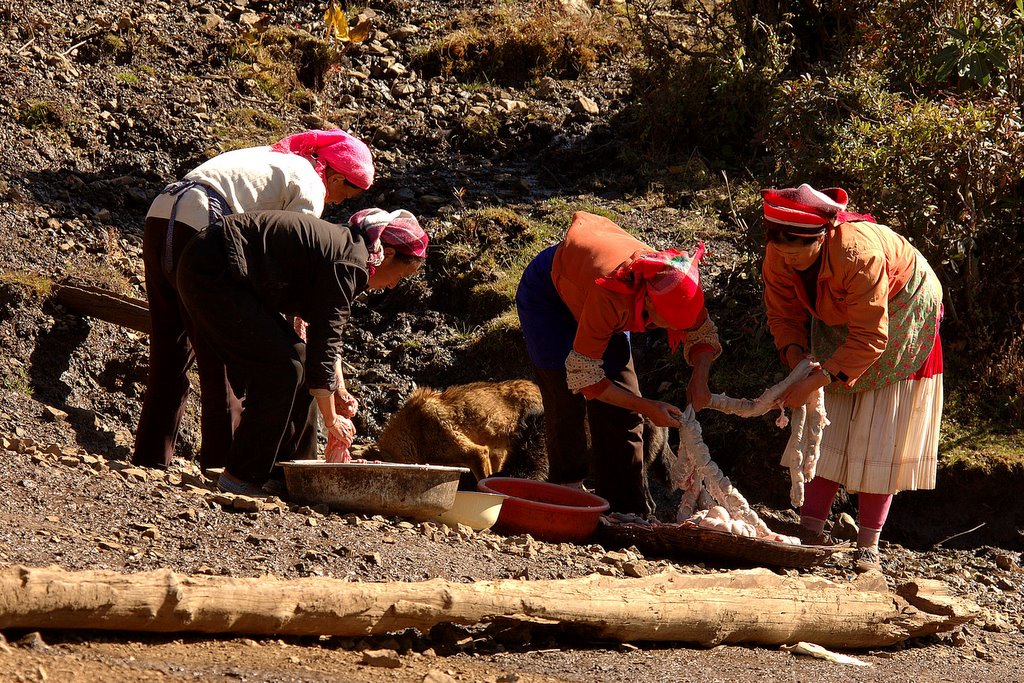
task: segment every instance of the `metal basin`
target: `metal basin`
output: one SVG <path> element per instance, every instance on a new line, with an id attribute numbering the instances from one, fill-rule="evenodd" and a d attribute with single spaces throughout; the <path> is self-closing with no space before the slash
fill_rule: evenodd
<path id="1" fill-rule="evenodd" d="M 428 465 L 416 465 L 393 463 L 329 463 L 319 460 L 296 460 L 282 463 L 289 495 L 293 500 L 311 505 L 327 504 L 331 510 L 428 519 L 448 510 L 453 506 L 460 476 L 469 472 L 469 468 Z"/>

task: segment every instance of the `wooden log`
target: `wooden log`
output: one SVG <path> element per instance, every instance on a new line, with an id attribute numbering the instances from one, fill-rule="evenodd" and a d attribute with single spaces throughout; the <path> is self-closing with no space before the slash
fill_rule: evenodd
<path id="1" fill-rule="evenodd" d="M 70 310 L 78 314 L 96 318 L 148 334 L 151 333 L 151 321 L 147 302 L 103 289 L 86 285 L 56 284 L 54 294 L 57 300 Z"/>
<path id="2" fill-rule="evenodd" d="M 0 628 L 112 629 L 137 631 L 360 636 L 415 628 L 423 632 L 440 623 L 475 624 L 511 619 L 559 625 L 593 639 L 620 641 L 678 641 L 708 646 L 723 643 L 784 644 L 805 641 L 836 648 L 865 648 L 891 645 L 910 638 L 948 630 L 975 617 L 979 607 L 966 601 L 942 601 L 942 615 L 919 609 L 884 588 L 884 581 L 864 589 L 856 584 L 838 584 L 814 577 L 786 577 L 761 569 L 706 575 L 684 575 L 672 571 L 634 580 L 594 575 L 579 579 L 535 581 L 501 580 L 460 583 L 438 580 L 419 582 L 357 583 L 318 577 L 288 580 L 273 577 L 239 578 L 179 574 L 166 569 L 128 575 L 107 571 L 65 571 L 57 567 L 33 568 L 14 566 L 0 570 Z M 926 605 L 927 583 L 914 587 L 919 604 Z"/>

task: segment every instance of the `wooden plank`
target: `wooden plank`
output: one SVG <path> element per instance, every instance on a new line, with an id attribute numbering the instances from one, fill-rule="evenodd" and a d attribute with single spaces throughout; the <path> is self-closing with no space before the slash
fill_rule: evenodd
<path id="1" fill-rule="evenodd" d="M 55 298 L 63 305 L 70 310 L 81 315 L 95 318 L 126 327 L 147 334 L 151 333 L 151 321 L 147 302 L 129 297 L 107 290 L 86 285 L 76 285 L 60 284 L 55 286 Z"/>

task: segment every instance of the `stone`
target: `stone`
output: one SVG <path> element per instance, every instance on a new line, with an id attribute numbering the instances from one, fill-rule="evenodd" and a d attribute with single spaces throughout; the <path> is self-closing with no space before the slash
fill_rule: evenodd
<path id="1" fill-rule="evenodd" d="M 646 563 L 637 561 L 624 562 L 622 566 L 623 573 L 627 576 L 634 578 L 642 578 L 648 576 L 650 573 L 647 568 Z"/>
<path id="2" fill-rule="evenodd" d="M 390 32 L 389 37 L 396 40 L 403 40 L 412 36 L 419 32 L 419 27 L 412 24 L 403 24 Z"/>
<path id="3" fill-rule="evenodd" d="M 830 533 L 834 539 L 856 542 L 859 531 L 858 525 L 851 515 L 842 512 L 836 520 L 833 525 Z"/>
<path id="4" fill-rule="evenodd" d="M 597 115 L 600 113 L 600 109 L 597 103 L 592 99 L 583 95 L 578 95 L 573 107 L 576 111 L 590 115 Z"/>
<path id="5" fill-rule="evenodd" d="M 218 15 L 210 12 L 209 14 L 201 15 L 201 20 L 203 21 L 204 29 L 207 31 L 215 31 L 224 23 L 224 19 Z"/>
<path id="6" fill-rule="evenodd" d="M 391 90 L 391 94 L 395 97 L 407 97 L 416 94 L 416 87 L 409 83 L 397 83 Z"/>
<path id="7" fill-rule="evenodd" d="M 41 634 L 37 631 L 26 634 L 26 635 L 14 642 L 20 648 L 38 651 L 48 650 L 50 646 L 45 642 Z"/>
<path id="8" fill-rule="evenodd" d="M 68 413 L 60 409 L 53 406 L 46 405 L 43 409 L 43 416 L 52 421 L 65 421 L 68 417 Z"/>
<path id="9" fill-rule="evenodd" d="M 998 568 L 1004 571 L 1015 571 L 1020 568 L 1015 556 L 1008 554 L 1000 553 L 995 556 L 995 563 Z"/>
<path id="10" fill-rule="evenodd" d="M 364 650 L 361 663 L 370 666 L 386 668 L 400 668 L 402 664 L 400 657 L 394 650 L 386 649 L 381 649 L 377 650 Z"/>

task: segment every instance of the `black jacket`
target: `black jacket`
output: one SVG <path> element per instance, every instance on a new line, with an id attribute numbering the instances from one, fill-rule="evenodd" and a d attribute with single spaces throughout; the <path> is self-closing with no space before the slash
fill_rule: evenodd
<path id="1" fill-rule="evenodd" d="M 233 277 L 250 285 L 266 308 L 287 315 L 297 315 L 307 322 L 306 377 L 311 392 L 336 391 L 337 385 L 334 370 L 335 359 L 342 354 L 342 331 L 350 315 L 351 301 L 366 288 L 369 276 L 367 264 L 368 252 L 364 236 L 344 225 L 337 225 L 306 214 L 288 211 L 259 211 L 225 216 L 221 222 L 229 269 Z"/>

